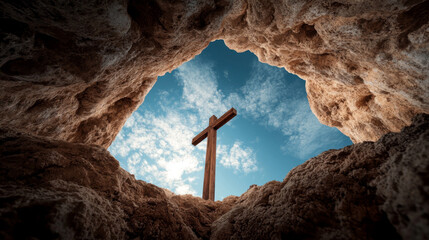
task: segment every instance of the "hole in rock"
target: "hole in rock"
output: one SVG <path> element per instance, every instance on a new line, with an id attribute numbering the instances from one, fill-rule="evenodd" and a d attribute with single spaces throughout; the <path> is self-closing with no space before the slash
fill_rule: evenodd
<path id="1" fill-rule="evenodd" d="M 192 138 L 208 126 L 210 116 L 215 115 L 219 117 L 233 106 L 237 111 L 238 115 L 217 131 L 216 187 L 215 200 L 221 200 L 230 195 L 240 196 L 253 184 L 262 185 L 271 180 L 282 181 L 289 171 L 296 166 L 328 149 L 339 148 L 352 144 L 349 138 L 343 135 L 339 130 L 320 124 L 310 109 L 305 90 L 305 81 L 283 69 L 260 63 L 255 55 L 247 51 L 239 54 L 227 48 L 222 41 L 214 41 L 202 53 L 173 71 L 160 77 L 138 110 L 134 112 L 109 148 L 110 152 L 119 160 L 122 167 L 140 179 L 168 189 L 177 194 L 190 194 L 201 197 L 203 185 L 206 148 L 206 139 L 195 147 L 191 144 Z"/>

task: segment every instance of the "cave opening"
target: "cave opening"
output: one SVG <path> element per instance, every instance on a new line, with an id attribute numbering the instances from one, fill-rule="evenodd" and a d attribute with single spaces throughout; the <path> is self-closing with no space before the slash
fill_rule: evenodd
<path id="1" fill-rule="evenodd" d="M 216 172 L 216 189 L 215 200 L 221 200 L 230 195 L 241 196 L 252 184 L 261 185 L 272 180 L 282 181 L 289 171 L 306 160 L 326 150 L 341 148 L 352 143 L 349 138 L 336 129 L 321 124 L 311 111 L 305 89 L 305 81 L 283 69 L 259 62 L 256 56 L 250 52 L 238 53 L 228 48 L 221 39 L 213 42 L 200 54 L 171 72 L 159 77 L 143 103 L 129 118 L 108 150 L 118 159 L 122 167 L 140 179 L 170 190 L 177 194 L 190 194 L 201 197 L 204 174 L 206 140 L 195 147 L 191 144 L 192 138 L 208 124 L 208 119 L 213 115 L 220 116 L 231 107 L 237 108 L 238 114 L 226 129 L 218 132 Z"/>
<path id="2" fill-rule="evenodd" d="M 0 109 L 0 239 L 56 238 L 61 239 L 281 239 L 426 239 L 429 235 L 429 174 L 429 116 L 418 113 L 429 113 L 429 12 L 429 1 L 269 1 L 255 0 L 225 1 L 138 1 L 23 1 L 1 0 Z M 237 109 L 238 115 L 218 133 L 216 198 L 217 202 L 201 200 L 206 144 L 193 147 L 191 139 L 206 126 L 211 115 L 219 116 L 231 107 Z M 334 128 L 321 125 L 315 116 L 324 124 L 337 127 L 356 144 L 341 148 L 351 142 Z M 238 54 L 226 48 L 222 42 L 214 39 L 223 39 L 228 48 L 244 53 Z M 273 66 L 283 67 L 304 80 Z M 178 194 L 189 193 L 193 195 L 174 195 L 160 186 Z"/>

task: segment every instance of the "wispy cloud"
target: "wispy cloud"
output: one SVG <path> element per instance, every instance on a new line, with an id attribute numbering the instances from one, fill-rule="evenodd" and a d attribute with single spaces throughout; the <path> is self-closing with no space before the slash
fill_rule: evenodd
<path id="1" fill-rule="evenodd" d="M 241 141 L 236 141 L 231 147 L 224 145 L 218 145 L 217 151 L 218 159 L 220 159 L 220 164 L 227 168 L 232 168 L 236 172 L 242 172 L 247 173 L 252 172 L 258 170 L 256 163 L 257 163 L 256 156 L 253 150 L 249 147 L 243 146 L 244 145 Z"/>
<path id="2" fill-rule="evenodd" d="M 175 110 L 170 109 L 157 115 L 151 112 L 147 112 L 142 115 L 137 112 L 133 113 L 126 123 L 119 139 L 111 146 L 110 151 L 114 154 L 126 157 L 128 170 L 132 173 L 149 181 L 155 182 L 176 192 L 181 194 L 185 193 L 196 194 L 196 191 L 192 188 L 189 174 L 202 170 L 201 160 L 204 157 L 203 152 L 200 148 L 195 148 L 189 143 L 195 132 L 190 126 L 195 126 L 195 120 L 187 117 Z"/>
<path id="3" fill-rule="evenodd" d="M 175 73 L 175 75 L 180 81 L 183 87 L 183 93 L 182 97 L 184 100 L 184 105 L 181 107 L 187 110 L 193 110 L 197 112 L 200 119 L 206 121 L 213 115 L 219 116 L 229 108 L 225 103 L 223 93 L 219 90 L 217 78 L 212 66 L 208 64 L 204 64 L 194 61 L 192 62 L 188 62 L 179 67 Z"/>
<path id="4" fill-rule="evenodd" d="M 333 144 L 337 141 L 336 136 L 341 135 L 337 129 L 320 124 L 314 114 L 311 112 L 306 95 L 304 91 L 300 92 L 295 91 L 300 88 L 295 85 L 297 81 L 286 81 L 288 73 L 282 69 L 269 66 L 265 64 L 255 64 L 250 78 L 242 88 L 240 93 L 233 94 L 228 97 L 230 101 L 241 110 L 250 118 L 257 120 L 265 126 L 276 129 L 282 132 L 285 137 L 284 145 L 282 148 L 286 154 L 291 154 L 302 159 L 306 159 L 325 146 Z M 288 77 L 294 77 L 290 74 Z"/>
<path id="5" fill-rule="evenodd" d="M 171 98 L 168 92 L 160 92 L 159 96 L 164 104 L 154 111 L 147 110 L 142 114 L 135 111 L 125 124 L 123 129 L 109 149 L 113 155 L 118 155 L 126 159 L 127 170 L 139 177 L 163 187 L 168 188 L 178 194 L 196 194 L 197 192 L 192 185 L 196 178 L 195 173 L 203 170 L 206 146 L 203 142 L 195 147 L 190 144 L 190 140 L 200 131 L 207 126 L 209 117 L 214 114 L 219 116 L 229 108 L 226 104 L 224 95 L 219 89 L 215 73 L 210 65 L 196 62 L 188 62 L 177 69 L 174 74 L 182 87 L 182 101 L 178 102 Z M 220 158 L 223 165 L 231 167 L 236 171 L 248 172 L 257 170 L 255 154 L 251 149 L 241 142 L 237 142 L 231 146 L 223 146 L 225 153 Z"/>
<path id="6" fill-rule="evenodd" d="M 226 79 L 230 78 L 229 77 L 229 72 L 226 70 L 224 70 L 223 73 L 223 77 Z"/>
<path id="7" fill-rule="evenodd" d="M 281 69 L 262 64 L 254 64 L 251 76 L 242 87 L 235 92 L 225 95 L 219 88 L 216 74 L 212 65 L 195 61 L 191 61 L 178 68 L 174 73 L 182 88 L 181 100 L 179 101 L 165 91 L 159 92 L 158 96 L 164 104 L 160 105 L 158 109 L 146 109 L 143 113 L 136 112 L 129 118 L 109 149 L 113 155 L 124 157 L 127 169 L 138 177 L 171 190 L 178 194 L 197 194 L 194 186 L 196 180 L 200 181 L 195 173 L 203 170 L 206 146 L 201 142 L 196 148 L 190 144 L 190 140 L 200 131 L 207 126 L 209 117 L 214 114 L 220 116 L 233 105 L 246 118 L 259 123 L 268 128 L 277 130 L 284 135 L 284 143 L 282 149 L 286 154 L 292 154 L 304 160 L 326 145 L 336 141 L 334 131 L 339 131 L 320 124 L 310 109 L 305 92 L 296 92 L 296 81 L 286 81 L 286 72 Z M 257 153 L 243 142 L 237 141 L 231 145 L 218 144 L 217 152 L 219 163 L 223 166 L 231 169 L 236 173 L 247 173 L 258 171 Z"/>

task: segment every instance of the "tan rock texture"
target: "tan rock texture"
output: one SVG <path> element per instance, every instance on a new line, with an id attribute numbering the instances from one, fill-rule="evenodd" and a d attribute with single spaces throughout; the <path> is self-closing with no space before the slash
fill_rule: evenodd
<path id="1" fill-rule="evenodd" d="M 429 237 L 429 181 L 429 115 L 416 117 L 413 126 L 403 129 L 401 133 L 389 133 L 376 142 L 364 142 L 336 150 L 327 151 L 295 168 L 287 175 L 283 182 L 270 182 L 260 187 L 256 186 L 252 187 L 238 199 L 237 204 L 227 213 L 213 223 L 211 239 L 402 239 L 425 239 Z"/>
<path id="2" fill-rule="evenodd" d="M 429 120 L 427 115 L 419 115 L 412 127 L 405 128 L 401 133 L 389 133 L 376 142 L 364 142 L 378 139 L 387 132 L 396 132 L 410 123 L 416 113 L 429 113 L 429 1 L 417 0 L 350 1 L 346 0 L 282 1 L 256 0 L 176 1 L 160 0 L 40 1 L 4 0 L 0 2 L 0 215 L 0 239 L 215 239 L 274 239 L 279 238 L 316 239 L 426 239 L 429 235 L 428 177 Z M 355 142 L 363 142 L 346 148 L 325 152 L 291 171 L 283 182 L 271 182 L 261 187 L 253 186 L 239 198 L 231 197 L 221 202 L 209 202 L 190 196 L 178 196 L 151 184 L 139 181 L 119 167 L 118 162 L 106 150 L 130 114 L 141 104 L 157 77 L 191 59 L 215 39 L 224 39 L 228 46 L 237 51 L 251 50 L 263 62 L 282 67 L 306 80 L 306 86 L 311 108 L 322 123 L 337 127 Z"/>
<path id="3" fill-rule="evenodd" d="M 140 180 L 135 180 L 134 176 L 119 167 L 119 162 L 110 155 L 108 151 L 101 147 L 46 139 L 18 133 L 8 129 L 0 129 L 0 239 L 202 239 L 207 239 L 211 234 L 210 226 L 214 220 L 228 211 L 238 197 L 229 197 L 222 202 L 213 202 L 189 195 L 175 196 L 170 192 Z"/>
<path id="4" fill-rule="evenodd" d="M 4 128 L 0 130 L 0 239 L 286 239 L 419 239 L 426 239 L 429 235 L 429 185 L 427 177 L 429 173 L 429 115 L 420 115 L 415 120 L 413 126 L 406 128 L 400 133 L 389 133 L 377 142 L 368 142 L 357 144 L 338 150 L 327 151 L 292 170 L 281 183 L 273 181 L 259 187 L 254 185 L 240 197 L 229 197 L 222 201 L 213 202 L 190 196 L 177 196 L 168 191 L 139 180 L 119 167 L 118 162 L 103 147 L 54 140 L 20 133 Z"/>
<path id="5" fill-rule="evenodd" d="M 345 0 L 285 1 L 256 0 L 182 1 L 151 0 L 51 1 L 4 0 L 0 2 L 0 26 L 1 30 L 0 55 L 0 125 L 33 134 L 71 142 L 88 143 L 108 147 L 128 117 L 142 102 L 158 76 L 172 70 L 202 51 L 214 39 L 224 39 L 229 47 L 238 51 L 251 50 L 263 62 L 282 67 L 306 80 L 307 93 L 312 110 L 322 123 L 337 127 L 354 141 L 376 140 L 387 132 L 398 131 L 409 122 L 416 113 L 429 112 L 429 48 L 428 17 L 429 1 L 418 0 L 412 1 L 372 0 L 352 1 Z"/>

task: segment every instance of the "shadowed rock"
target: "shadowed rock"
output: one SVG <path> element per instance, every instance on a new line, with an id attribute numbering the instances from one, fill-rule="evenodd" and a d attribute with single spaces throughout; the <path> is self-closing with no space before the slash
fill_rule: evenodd
<path id="1" fill-rule="evenodd" d="M 429 113 L 429 36 L 427 32 L 429 17 L 429 1 L 336 1 L 332 0 L 296 1 L 223 0 L 219 1 L 122 1 L 118 0 L 86 1 L 29 1 L 5 0 L 0 2 L 0 113 L 0 238 L 79 239 L 155 239 L 240 238 L 261 239 L 291 238 L 350 239 L 403 238 L 423 239 L 428 237 L 428 116 L 417 117 L 414 125 L 396 134 L 387 132 L 399 132 L 418 113 Z M 221 202 L 208 202 L 192 196 L 176 196 L 151 184 L 139 181 L 119 167 L 118 163 L 106 150 L 130 115 L 142 102 L 158 76 L 174 69 L 198 54 L 214 39 L 224 39 L 227 46 L 239 52 L 249 50 L 257 55 L 260 61 L 284 68 L 306 80 L 306 88 L 311 109 L 322 123 L 336 127 L 358 144 L 339 150 L 327 151 L 291 171 L 282 183 L 272 182 L 260 187 L 254 186 L 241 196 L 228 198 Z"/>
<path id="2" fill-rule="evenodd" d="M 349 146 L 339 150 L 329 150 L 293 169 L 282 182 L 273 181 L 261 186 L 253 186 L 240 197 L 229 197 L 221 201 L 212 202 L 188 195 L 179 196 L 143 181 L 135 180 L 133 176 L 120 168 L 118 162 L 104 149 L 98 146 L 64 142 L 22 134 L 8 129 L 1 129 L 0 146 L 0 237 L 7 239 L 19 238 L 66 239 L 128 239 L 132 238 L 151 239 L 278 239 L 282 238 L 305 239 L 374 239 L 423 238 L 428 236 L 429 210 L 427 175 L 428 171 L 429 115 L 421 115 L 416 118 L 413 126 L 405 128 L 401 133 L 389 133 L 377 142 L 367 142 Z"/>
<path id="3" fill-rule="evenodd" d="M 210 231 L 210 224 L 217 218 L 229 210 L 236 198 L 232 197 L 221 203 L 208 201 L 188 195 L 175 197 L 171 192 L 139 180 L 119 167 L 119 162 L 111 156 L 107 150 L 98 146 L 63 142 L 41 138 L 15 132 L 9 129 L 0 129 L 0 237 L 7 239 L 27 239 L 33 237 L 43 239 L 128 239 L 138 237 L 145 239 L 185 239 L 208 238 Z"/>

